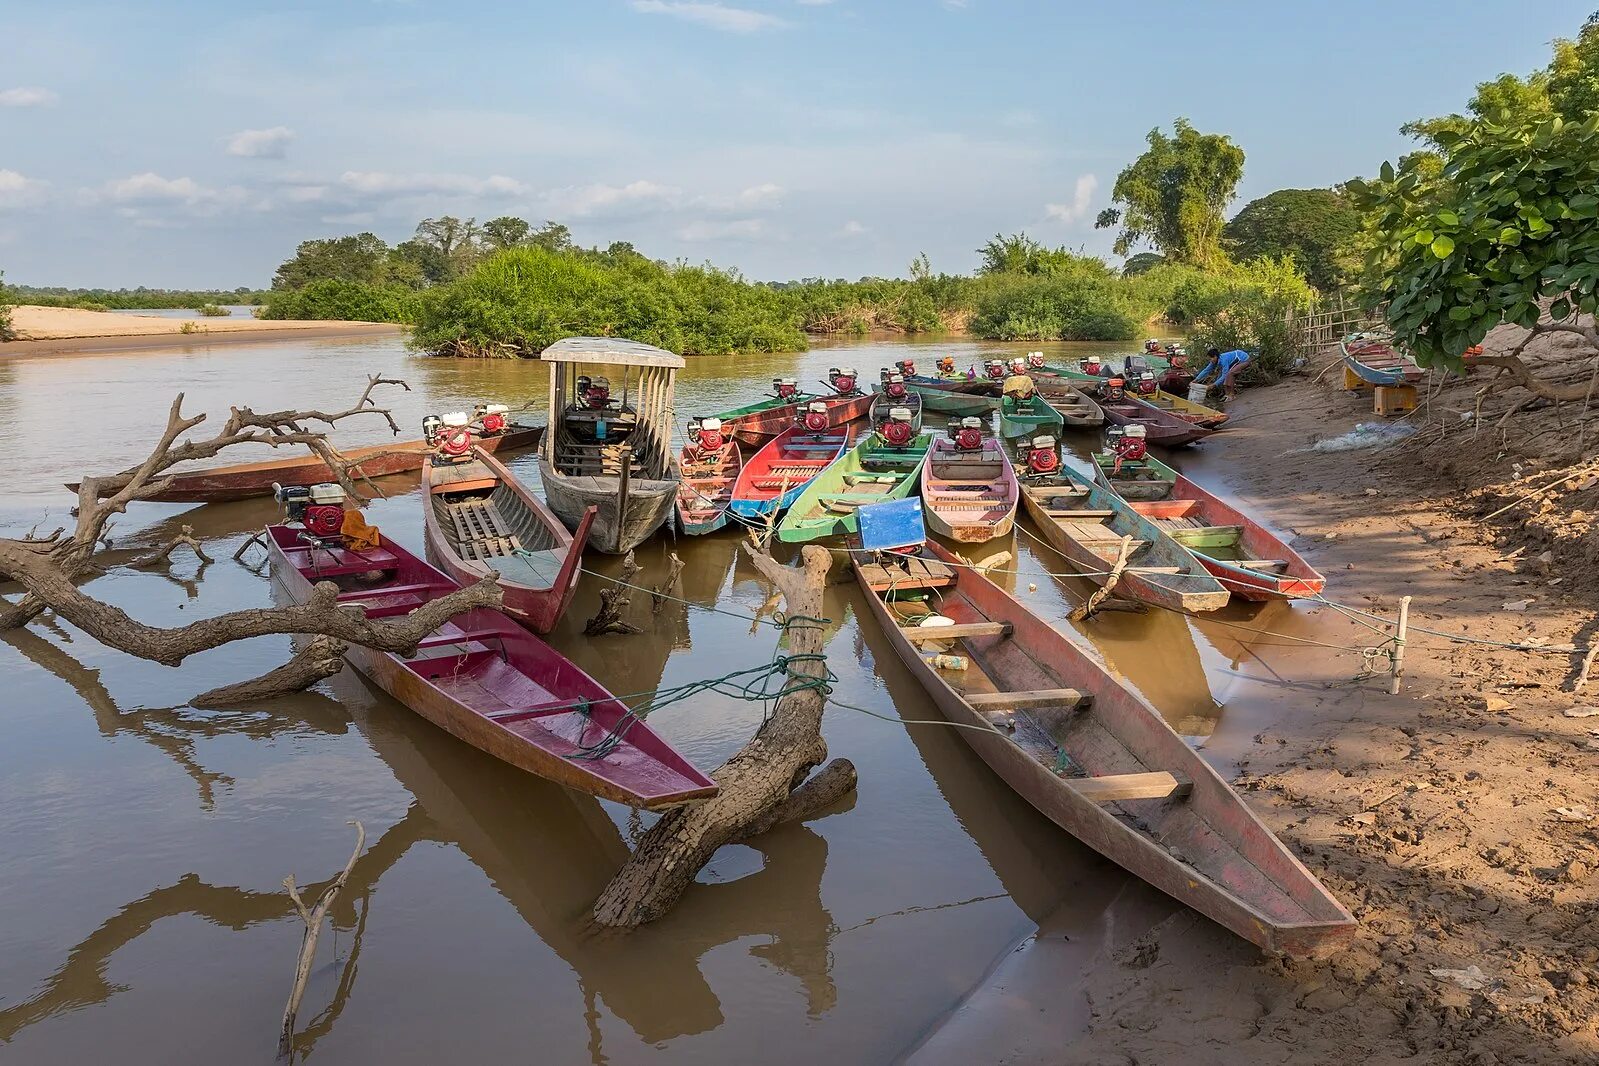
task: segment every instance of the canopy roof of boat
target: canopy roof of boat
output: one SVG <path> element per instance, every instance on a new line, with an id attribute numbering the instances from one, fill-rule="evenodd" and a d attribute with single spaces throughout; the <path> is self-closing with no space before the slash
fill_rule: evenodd
<path id="1" fill-rule="evenodd" d="M 650 345 L 622 338 L 596 337 L 569 337 L 556 342 L 543 350 L 540 357 L 547 362 L 623 365 L 682 368 L 686 365 L 682 357 L 669 351 Z"/>

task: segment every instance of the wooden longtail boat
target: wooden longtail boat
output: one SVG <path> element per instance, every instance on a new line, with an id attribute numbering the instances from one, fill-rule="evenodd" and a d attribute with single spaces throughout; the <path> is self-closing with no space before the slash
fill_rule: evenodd
<path id="1" fill-rule="evenodd" d="M 1135 402 L 1174 415 L 1183 420 L 1208 429 L 1219 429 L 1227 422 L 1230 416 L 1224 412 L 1162 390 L 1157 390 L 1153 395 L 1127 395 Z"/>
<path id="2" fill-rule="evenodd" d="M 1024 400 L 1008 394 L 1002 397 L 999 410 L 1000 419 L 999 426 L 1001 436 L 1006 438 L 1031 437 L 1037 434 L 1057 435 L 1065 423 L 1061 413 L 1053 407 L 1041 393 L 1036 392 Z"/>
<path id="3" fill-rule="evenodd" d="M 912 391 L 907 385 L 903 389 L 903 395 L 894 395 L 888 392 L 885 384 L 880 384 L 874 393 L 869 415 L 869 421 L 874 427 L 883 423 L 889 417 L 889 412 L 897 408 L 903 408 L 912 412 L 912 425 L 919 430 L 923 423 L 923 398 L 919 393 Z"/>
<path id="4" fill-rule="evenodd" d="M 800 427 L 792 427 L 747 459 L 734 484 L 729 507 L 732 513 L 744 518 L 762 520 L 790 506 L 818 474 L 840 457 L 849 442 L 850 432 L 844 427 L 833 427 L 817 432 Z"/>
<path id="5" fill-rule="evenodd" d="M 754 448 L 758 448 L 793 424 L 797 414 L 813 397 L 797 394 L 794 398 L 772 397 L 713 416 L 721 421 L 737 440 Z"/>
<path id="6" fill-rule="evenodd" d="M 1422 378 L 1424 371 L 1413 360 L 1394 349 L 1390 343 L 1371 334 L 1355 333 L 1340 339 L 1340 349 L 1345 366 L 1365 383 L 1376 386 L 1392 386 L 1405 383 L 1414 384 Z"/>
<path id="7" fill-rule="evenodd" d="M 960 392 L 943 388 L 926 380 L 907 378 L 906 384 L 909 390 L 920 396 L 924 411 L 941 413 L 961 417 L 972 416 L 981 417 L 991 414 L 999 402 L 998 396 Z"/>
<path id="8" fill-rule="evenodd" d="M 1022 484 L 1023 504 L 1048 543 L 1078 567 L 1088 579 L 1103 586 L 1121 554 L 1124 539 L 1130 539 L 1125 567 L 1115 587 L 1117 592 L 1172 611 L 1200 612 L 1218 609 L 1228 603 L 1229 593 L 1192 554 L 1111 491 L 1092 484 L 1062 466 L 1051 476 L 1032 475 Z"/>
<path id="9" fill-rule="evenodd" d="M 805 542 L 828 536 L 856 533 L 858 528 L 857 509 L 862 506 L 905 498 L 918 488 L 920 474 L 934 436 L 930 433 L 921 433 L 902 446 L 894 446 L 874 428 L 838 460 L 815 477 L 799 495 L 778 527 L 777 537 L 784 542 Z"/>
<path id="10" fill-rule="evenodd" d="M 1107 423 L 1123 426 L 1136 424 L 1145 426 L 1148 443 L 1177 448 L 1209 437 L 1213 431 L 1184 420 L 1173 414 L 1125 398 L 1121 402 L 1099 401 Z"/>
<path id="11" fill-rule="evenodd" d="M 142 498 L 164 503 L 201 503 L 224 502 L 273 495 L 273 485 L 306 486 L 336 480 L 326 463 L 313 453 L 286 458 L 169 474 L 169 483 L 160 493 Z M 372 478 L 419 470 L 433 448 L 422 439 L 342 451 L 347 459 L 373 458 L 350 468 L 354 478 Z M 476 446 L 488 452 L 509 452 L 537 447 L 545 433 L 544 426 L 511 425 L 504 433 L 477 437 Z M 76 493 L 78 482 L 65 486 Z M 110 489 L 102 489 L 101 496 L 112 495 Z"/>
<path id="12" fill-rule="evenodd" d="M 410 709 L 469 744 L 509 764 L 572 789 L 652 811 L 671 808 L 715 795 L 717 786 L 596 681 L 533 634 L 493 609 L 474 609 L 459 615 L 422 640 L 412 659 L 351 644 L 346 657 L 367 678 Z M 459 588 L 451 578 L 393 543 L 361 552 L 306 542 L 302 530 L 284 525 L 267 526 L 273 576 L 297 603 L 309 600 L 314 584 L 327 580 L 339 587 L 339 603 L 362 607 L 369 619 L 401 615 Z"/>
<path id="13" fill-rule="evenodd" d="M 947 436 L 935 436 L 922 470 L 921 485 L 927 527 L 938 533 L 961 542 L 980 543 L 1008 534 L 1014 525 L 1019 493 L 1015 469 L 999 439 L 984 434 L 980 445 L 965 447 Z"/>
<path id="14" fill-rule="evenodd" d="M 706 447 L 702 442 L 691 440 L 681 451 L 679 458 L 681 478 L 676 507 L 678 528 L 688 535 L 702 535 L 716 531 L 729 523 L 728 508 L 734 483 L 743 465 L 743 453 L 738 439 L 726 436 L 715 447 Z"/>
<path id="15" fill-rule="evenodd" d="M 573 337 L 552 344 L 539 356 L 550 368 L 551 431 L 546 435 L 540 467 L 544 492 L 551 509 L 573 530 L 591 506 L 599 509 L 589 537 L 593 547 L 609 554 L 625 554 L 655 532 L 673 514 L 680 478 L 676 457 L 670 450 L 670 424 L 676 371 L 686 365 L 679 355 L 630 340 L 598 337 Z M 619 400 L 610 397 L 608 386 L 579 372 L 581 367 L 621 368 L 623 377 Z"/>
<path id="16" fill-rule="evenodd" d="M 1063 378 L 1034 376 L 1039 393 L 1062 417 L 1063 425 L 1067 427 L 1086 428 L 1100 427 L 1104 422 L 1104 415 L 1098 404 L 1082 389 Z"/>
<path id="17" fill-rule="evenodd" d="M 1096 465 L 1096 480 L 1127 501 L 1136 501 L 1166 498 L 1177 473 L 1169 467 L 1150 459 L 1117 462 L 1116 456 L 1102 452 L 1095 452 L 1092 457 Z"/>
<path id="18" fill-rule="evenodd" d="M 482 450 L 474 449 L 470 460 L 451 464 L 430 456 L 423 466 L 425 547 L 429 558 L 458 584 L 472 584 L 491 573 L 496 575 L 504 593 L 504 610 L 537 633 L 548 634 L 570 603 L 579 579 L 582 550 L 597 512 L 592 507 L 573 533 L 508 469 Z"/>
<path id="19" fill-rule="evenodd" d="M 1138 499 L 1129 498 L 1130 507 L 1162 529 L 1195 556 L 1228 592 L 1252 601 L 1314 597 L 1325 588 L 1325 579 L 1282 539 L 1259 522 L 1170 467 L 1150 457 L 1132 465 L 1147 468 L 1147 478 L 1131 479 L 1142 490 Z M 1107 467 L 1098 466 L 1100 482 L 1118 490 L 1130 479 L 1112 478 Z M 1123 474 L 1128 473 L 1129 464 L 1123 463 Z M 1165 489 L 1155 495 L 1156 486 Z"/>
<path id="20" fill-rule="evenodd" d="M 918 558 L 853 556 L 853 568 L 870 609 L 902 660 L 950 722 L 969 727 L 955 730 L 993 771 L 1041 813 L 1079 840 L 1153 886 L 1270 953 L 1314 956 L 1338 947 L 1355 929 L 1354 918 L 1266 827 L 1230 786 L 1143 699 L 1108 672 L 1097 658 L 1063 636 L 981 574 L 957 565 L 961 560 L 937 544 L 927 544 Z M 943 646 L 969 661 L 964 671 L 935 669 L 927 655 Z M 925 625 L 931 606 L 954 625 Z"/>

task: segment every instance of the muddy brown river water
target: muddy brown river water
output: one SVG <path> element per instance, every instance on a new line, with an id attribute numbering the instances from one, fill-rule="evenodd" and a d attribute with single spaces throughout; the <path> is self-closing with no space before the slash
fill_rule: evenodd
<path id="1" fill-rule="evenodd" d="M 434 729 L 348 671 L 310 692 L 243 711 L 196 711 L 185 704 L 194 692 L 259 673 L 287 658 L 287 638 L 264 638 L 196 656 L 176 671 L 105 650 L 67 625 L 47 620 L 0 642 L 0 1063 L 270 1061 L 301 932 L 280 880 L 319 883 L 344 864 L 361 818 L 370 844 L 337 904 L 301 1014 L 300 1058 L 331 1063 L 747 1061 L 889 1062 L 918 1044 L 1016 942 L 1047 919 L 1081 943 L 1085 962 L 1111 929 L 1170 911 L 1165 899 L 1081 846 L 1012 795 L 947 727 L 901 725 L 831 708 L 824 727 L 831 752 L 856 762 L 861 786 L 849 809 L 721 851 L 669 918 L 629 935 L 591 931 L 586 910 L 639 830 L 629 811 L 522 775 Z M 0 449 L 7 457 L 0 532 L 55 528 L 73 501 L 59 485 L 87 471 L 110 472 L 142 458 L 181 389 L 186 412 L 348 406 L 372 371 L 406 377 L 413 392 L 383 395 L 410 437 L 426 412 L 543 397 L 547 379 L 538 362 L 429 360 L 389 338 L 0 359 Z M 1219 766 L 1230 766 L 1262 724 L 1283 720 L 1301 699 L 1281 634 L 1316 636 L 1339 624 L 1304 606 L 1231 607 L 1201 622 L 1162 613 L 1103 616 L 1078 633 L 1061 620 L 1090 586 L 1046 576 L 1070 567 L 1023 531 L 969 555 L 1011 550 L 1018 573 L 1002 578 L 1042 615 L 1091 643 Z M 657 538 L 638 553 L 650 579 L 673 547 L 684 557 L 683 597 L 731 615 L 669 604 L 638 637 L 583 638 L 599 582 L 588 581 L 552 642 L 617 693 L 639 693 L 760 663 L 772 654 L 771 636 L 747 622 L 768 590 L 726 532 L 675 544 Z M 200 507 L 134 505 L 112 532 L 117 549 L 159 544 L 189 523 L 219 561 L 203 568 L 183 552 L 169 571 L 112 570 L 89 589 L 149 622 L 169 625 L 272 600 L 267 580 L 228 559 L 242 540 L 277 514 L 269 500 Z M 855 364 L 866 379 L 897 358 L 1021 351 L 1027 346 L 861 341 L 784 357 L 691 359 L 678 389 L 678 420 L 755 400 L 778 373 L 816 383 L 830 365 Z M 860 625 L 853 583 L 829 589 L 827 650 L 841 700 L 906 720 L 938 717 L 873 625 Z M 713 694 L 663 711 L 651 723 L 703 767 L 714 767 L 750 735 L 761 708 Z M 421 550 L 417 480 L 394 478 L 367 516 L 406 546 Z M 1225 481 L 1221 438 L 1176 460 Z M 342 425 L 340 443 L 379 443 L 386 434 L 378 419 Z M 1115 353 L 1118 345 L 1044 345 L 1052 351 Z M 1098 443 L 1094 435 L 1067 436 L 1080 457 Z M 524 454 L 512 467 L 536 479 L 536 457 Z"/>

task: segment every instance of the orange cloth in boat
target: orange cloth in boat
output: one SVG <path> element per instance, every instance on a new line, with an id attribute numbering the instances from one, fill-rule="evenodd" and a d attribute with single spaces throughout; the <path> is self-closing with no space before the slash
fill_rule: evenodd
<path id="1" fill-rule="evenodd" d="M 1023 374 L 1014 374 L 1005 379 L 1002 386 L 1002 393 L 1021 399 L 1028 399 L 1034 394 L 1036 387 L 1030 376 Z"/>
<path id="2" fill-rule="evenodd" d="M 344 515 L 341 527 L 341 533 L 349 549 L 356 551 L 371 550 L 381 546 L 381 536 L 378 527 L 369 525 L 359 510 L 347 510 Z"/>

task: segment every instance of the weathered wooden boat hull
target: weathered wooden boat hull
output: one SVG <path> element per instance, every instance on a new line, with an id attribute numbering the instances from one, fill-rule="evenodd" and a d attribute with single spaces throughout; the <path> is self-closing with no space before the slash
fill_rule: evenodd
<path id="1" fill-rule="evenodd" d="M 938 609 L 959 623 L 997 622 L 1011 627 L 1007 635 L 966 638 L 964 648 L 1009 691 L 1072 687 L 1093 697 L 1090 706 L 1075 711 L 1063 728 L 1062 751 L 1072 751 L 1091 774 L 1167 771 L 1187 785 L 1186 795 L 1103 803 L 1092 800 L 997 728 L 940 674 L 910 642 L 866 575 L 866 563 L 856 554 L 852 565 L 871 611 L 905 666 L 922 684 L 946 719 L 963 727 L 956 731 L 992 770 L 1040 813 L 1111 861 L 1269 953 L 1311 957 L 1335 951 L 1355 930 L 1354 918 L 1268 829 L 1217 773 L 1144 700 L 1113 677 L 1096 658 L 1054 630 L 985 577 L 960 569 L 956 595 L 942 595 Z M 928 544 L 927 554 L 950 565 L 960 561 L 937 544 Z"/>
<path id="2" fill-rule="evenodd" d="M 1146 430 L 1146 438 L 1149 443 L 1169 447 L 1179 447 L 1203 440 L 1211 435 L 1213 431 L 1186 421 L 1169 413 L 1143 404 L 1125 402 L 1121 403 L 1102 403 L 1101 407 L 1106 421 L 1115 425 L 1126 426 L 1136 424 L 1143 425 Z"/>
<path id="3" fill-rule="evenodd" d="M 1003 398 L 1000 405 L 1000 436 L 1008 438 L 1029 438 L 1041 434 L 1058 435 L 1064 426 L 1064 419 L 1061 413 L 1052 406 L 1042 394 L 1036 394 L 1031 400 L 1017 403 L 1010 397 Z"/>
<path id="4" fill-rule="evenodd" d="M 715 415 L 740 443 L 758 448 L 793 424 L 802 405 L 814 397 L 802 396 L 792 400 L 785 400 L 775 397 Z"/>
<path id="5" fill-rule="evenodd" d="M 977 416 L 982 417 L 990 414 L 999 403 L 998 397 L 952 391 L 908 380 L 907 387 L 920 396 L 924 410 L 959 417 Z"/>
<path id="6" fill-rule="evenodd" d="M 1062 417 L 1063 425 L 1072 428 L 1092 428 L 1102 426 L 1104 422 L 1104 415 L 1098 404 L 1081 389 L 1062 378 L 1034 378 L 1039 392 Z"/>
<path id="7" fill-rule="evenodd" d="M 540 465 L 542 486 L 550 509 L 571 529 L 576 529 L 590 507 L 598 509 L 589 534 L 589 546 L 608 554 L 625 554 L 653 535 L 671 517 L 679 484 L 678 480 L 659 480 L 629 477 L 625 503 L 620 499 L 621 479 L 617 477 L 590 475 L 569 476 L 558 472 L 548 459 L 542 459 Z M 675 458 L 672 462 L 672 474 L 677 474 Z"/>
<path id="8" fill-rule="evenodd" d="M 1097 482 L 1129 502 L 1162 499 L 1169 495 L 1175 479 L 1175 471 L 1151 459 L 1123 463 L 1120 472 L 1115 471 L 1114 457 L 1096 452 L 1093 457 Z"/>
<path id="9" fill-rule="evenodd" d="M 530 632 L 495 610 L 477 609 L 461 613 L 427 637 L 411 659 L 351 644 L 346 658 L 360 672 L 410 710 L 476 748 L 511 765 L 574 790 L 649 810 L 665 810 L 713 796 L 718 788 L 591 677 Z M 460 587 L 447 576 L 393 543 L 362 553 L 314 547 L 300 542 L 298 530 L 279 525 L 267 527 L 273 577 L 296 602 L 309 600 L 314 582 L 330 580 L 342 587 L 341 602 L 359 604 L 373 617 L 404 613 Z M 386 584 L 363 587 L 356 575 L 376 571 L 391 576 Z M 597 756 L 594 747 L 613 735 L 620 739 L 613 752 Z"/>
<path id="10" fill-rule="evenodd" d="M 1194 501 L 1196 513 L 1205 526 L 1239 530 L 1235 541 L 1240 559 L 1228 559 L 1223 552 L 1205 550 L 1202 528 L 1172 533 L 1181 543 L 1191 534 L 1195 541 L 1186 547 L 1231 594 L 1250 601 L 1317 597 L 1325 588 L 1326 579 L 1281 538 L 1258 521 L 1175 470 L 1151 459 L 1145 461 L 1166 481 L 1167 491 L 1155 499 L 1131 502 L 1132 508 L 1153 521 L 1174 513 L 1172 505 Z M 1240 560 L 1280 562 L 1284 565 L 1270 569 L 1240 565 Z"/>
<path id="11" fill-rule="evenodd" d="M 1227 413 L 1189 400 L 1158 389 L 1154 396 L 1130 396 L 1135 402 L 1205 428 L 1214 430 L 1222 427 L 1231 418 Z"/>
<path id="12" fill-rule="evenodd" d="M 1022 492 L 1022 503 L 1050 546 L 1070 560 L 1087 579 L 1104 586 L 1118 554 L 1121 538 L 1130 537 L 1143 545 L 1129 561 L 1116 586 L 1117 592 L 1164 609 L 1192 614 L 1225 607 L 1230 595 L 1206 570 L 1202 563 L 1157 526 L 1107 489 L 1087 483 L 1064 470 L 1052 480 L 1029 479 Z M 1086 514 L 1107 511 L 1111 514 L 1093 527 L 1105 533 L 1086 540 L 1087 523 L 1080 525 L 1063 521 L 1064 515 L 1050 515 L 1050 510 L 1070 512 L 1079 508 Z M 1051 506 L 1056 499 L 1069 501 L 1067 507 Z M 1143 570 L 1168 569 L 1176 573 L 1139 572 Z"/>
<path id="13" fill-rule="evenodd" d="M 1013 530 L 1020 492 L 1014 468 L 1003 446 L 994 438 L 985 439 L 983 452 L 972 461 L 982 464 L 958 478 L 945 477 L 943 465 L 935 471 L 935 464 L 941 464 L 941 455 L 960 455 L 951 439 L 935 437 L 921 472 L 921 486 L 924 503 L 924 520 L 928 528 L 941 535 L 963 543 L 982 543 L 1008 534 Z"/>
<path id="14" fill-rule="evenodd" d="M 814 478 L 794 501 L 777 530 L 778 540 L 796 543 L 858 533 L 858 515 L 854 509 L 830 514 L 827 504 L 830 495 L 844 501 L 851 498 L 851 478 L 873 476 L 897 478 L 884 492 L 873 492 L 867 498 L 851 501 L 852 507 L 864 503 L 879 503 L 906 498 L 918 488 L 920 475 L 932 438 L 930 434 L 921 434 L 903 449 L 890 449 L 870 433 L 855 446 Z"/>
<path id="15" fill-rule="evenodd" d="M 681 476 L 676 504 L 677 529 L 688 535 L 706 535 L 725 527 L 730 521 L 728 508 L 732 487 L 743 464 L 742 452 L 736 439 L 726 445 L 722 460 L 712 470 L 693 462 L 694 449 L 685 447 L 679 457 Z"/>
<path id="16" fill-rule="evenodd" d="M 308 453 L 291 458 L 228 466 L 173 474 L 164 490 L 142 499 L 167 503 L 207 503 L 232 501 L 272 495 L 274 483 L 286 486 L 306 486 L 334 480 L 332 472 L 319 456 Z M 342 451 L 345 458 L 373 457 L 351 468 L 351 476 L 373 478 L 420 470 L 431 449 L 422 439 Z M 541 426 L 514 426 L 505 433 L 476 440 L 477 446 L 491 453 L 523 450 L 539 446 L 546 428 Z M 73 482 L 65 486 L 76 493 L 79 484 Z M 101 496 L 112 494 L 102 490 Z"/>
<path id="17" fill-rule="evenodd" d="M 510 471 L 487 454 L 477 450 L 470 474 L 484 473 L 487 484 L 458 480 L 450 484 L 440 484 L 432 459 L 424 464 L 422 482 L 425 544 L 429 559 L 459 584 L 469 585 L 494 572 L 502 588 L 504 610 L 536 633 L 548 634 L 566 610 L 575 594 L 580 574 L 582 552 L 596 513 L 592 508 L 579 522 L 575 532 L 568 532 L 560 520 Z M 445 492 L 459 492 L 492 487 L 495 499 L 506 497 L 495 512 L 510 520 L 522 549 L 537 552 L 546 568 L 560 556 L 554 574 L 544 583 L 522 579 L 517 567 L 505 572 L 488 562 L 463 558 L 458 541 L 445 527 L 434 498 Z"/>

